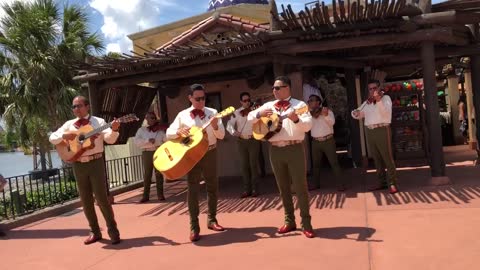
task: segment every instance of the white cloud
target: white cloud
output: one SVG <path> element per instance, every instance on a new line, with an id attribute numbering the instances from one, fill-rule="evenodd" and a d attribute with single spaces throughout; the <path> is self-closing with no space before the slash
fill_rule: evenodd
<path id="1" fill-rule="evenodd" d="M 121 52 L 120 44 L 116 43 L 109 43 L 108 45 L 107 43 L 106 50 L 108 52 Z"/>
<path id="2" fill-rule="evenodd" d="M 122 52 L 128 52 L 131 48 L 131 42 L 127 37 L 127 35 L 154 27 L 159 26 L 162 12 L 166 8 L 179 8 L 178 4 L 171 0 L 90 0 L 89 5 L 103 15 L 104 21 L 104 25 L 100 28 L 107 40 L 111 45 L 112 51 L 118 47 L 112 45 L 117 44 Z M 109 50 L 107 44 L 107 52 Z"/>

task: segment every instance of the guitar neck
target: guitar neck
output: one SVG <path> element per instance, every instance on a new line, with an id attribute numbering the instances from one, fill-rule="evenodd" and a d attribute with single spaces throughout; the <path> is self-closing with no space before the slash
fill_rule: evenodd
<path id="1" fill-rule="evenodd" d="M 105 130 L 111 127 L 112 126 L 112 122 L 108 123 L 87 133 L 86 135 L 85 133 L 85 139 L 89 139 L 88 138 L 97 134 L 104 130 Z"/>

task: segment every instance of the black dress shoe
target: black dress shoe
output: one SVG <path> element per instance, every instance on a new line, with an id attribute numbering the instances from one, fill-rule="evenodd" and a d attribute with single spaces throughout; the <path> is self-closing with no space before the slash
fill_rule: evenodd
<path id="1" fill-rule="evenodd" d="M 140 205 L 141 203 L 145 203 L 149 201 L 149 198 L 143 198 L 139 201 Z"/>
<path id="2" fill-rule="evenodd" d="M 240 197 L 241 198 L 246 198 L 250 196 L 250 194 L 246 192 L 243 192 Z"/>
<path id="3" fill-rule="evenodd" d="M 97 235 L 92 233 L 92 234 L 88 235 L 90 236 L 85 240 L 84 239 L 84 244 L 87 245 L 93 244 L 94 243 L 102 239 L 102 235 Z"/>
<path id="4" fill-rule="evenodd" d="M 111 239 L 111 243 L 112 245 L 116 245 L 120 243 L 121 241 L 120 237 L 118 236 L 116 237 L 112 237 Z"/>

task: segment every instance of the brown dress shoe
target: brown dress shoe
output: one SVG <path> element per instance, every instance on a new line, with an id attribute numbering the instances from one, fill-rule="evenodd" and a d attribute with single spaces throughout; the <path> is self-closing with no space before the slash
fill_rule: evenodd
<path id="1" fill-rule="evenodd" d="M 194 232 L 193 230 L 190 234 L 190 240 L 191 242 L 195 242 L 201 239 L 200 238 L 199 232 Z"/>
<path id="2" fill-rule="evenodd" d="M 250 194 L 246 192 L 243 192 L 240 197 L 241 198 L 246 198 L 250 196 Z"/>
<path id="3" fill-rule="evenodd" d="M 97 235 L 92 233 L 92 234 L 88 235 L 90 236 L 85 240 L 84 239 L 84 244 L 87 245 L 93 244 L 94 243 L 102 239 L 102 235 Z"/>
<path id="4" fill-rule="evenodd" d="M 280 234 L 284 234 L 289 232 L 297 230 L 296 229 L 296 225 L 289 225 L 285 224 L 276 231 Z"/>
<path id="5" fill-rule="evenodd" d="M 398 187 L 397 189 L 396 185 L 390 185 L 389 189 L 389 193 L 392 194 L 394 194 L 398 192 Z"/>
<path id="6" fill-rule="evenodd" d="M 163 196 L 165 195 L 162 195 L 158 197 L 158 200 L 160 201 L 164 201 L 167 199 Z"/>
<path id="7" fill-rule="evenodd" d="M 388 189 L 388 186 L 383 184 L 381 184 L 379 185 L 373 186 L 368 188 L 368 191 L 375 191 L 384 190 Z"/>
<path id="8" fill-rule="evenodd" d="M 223 227 L 217 223 L 213 223 L 209 225 L 208 226 L 207 228 L 214 231 L 223 231 L 225 230 L 224 227 Z"/>
<path id="9" fill-rule="evenodd" d="M 143 198 L 138 202 L 141 203 L 145 203 L 149 201 L 149 198 Z"/>
<path id="10" fill-rule="evenodd" d="M 314 238 L 315 236 L 315 232 L 314 234 L 313 230 L 303 230 L 303 234 L 308 238 Z"/>

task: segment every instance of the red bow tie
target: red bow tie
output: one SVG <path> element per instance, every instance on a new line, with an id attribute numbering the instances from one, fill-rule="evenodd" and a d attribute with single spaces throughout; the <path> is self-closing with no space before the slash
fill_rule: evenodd
<path id="1" fill-rule="evenodd" d="M 246 117 L 251 110 L 249 109 L 251 108 L 248 108 L 241 110 L 240 113 L 242 117 Z"/>
<path id="2" fill-rule="evenodd" d="M 158 123 L 155 124 L 150 126 L 147 126 L 148 131 L 152 132 L 156 132 L 160 130 L 161 129 L 161 125 Z"/>
<path id="3" fill-rule="evenodd" d="M 278 111 L 286 111 L 290 106 L 290 102 L 287 100 L 283 100 L 276 102 L 274 105 L 275 109 Z"/>
<path id="4" fill-rule="evenodd" d="M 193 109 L 190 114 L 191 118 L 193 119 L 197 116 L 201 119 L 203 120 L 205 118 L 205 114 L 204 111 L 203 111 L 199 109 Z"/>
<path id="5" fill-rule="evenodd" d="M 90 119 L 86 119 L 82 118 L 78 120 L 74 123 L 74 125 L 77 129 L 85 125 L 88 125 L 90 121 L 88 120 Z"/>

